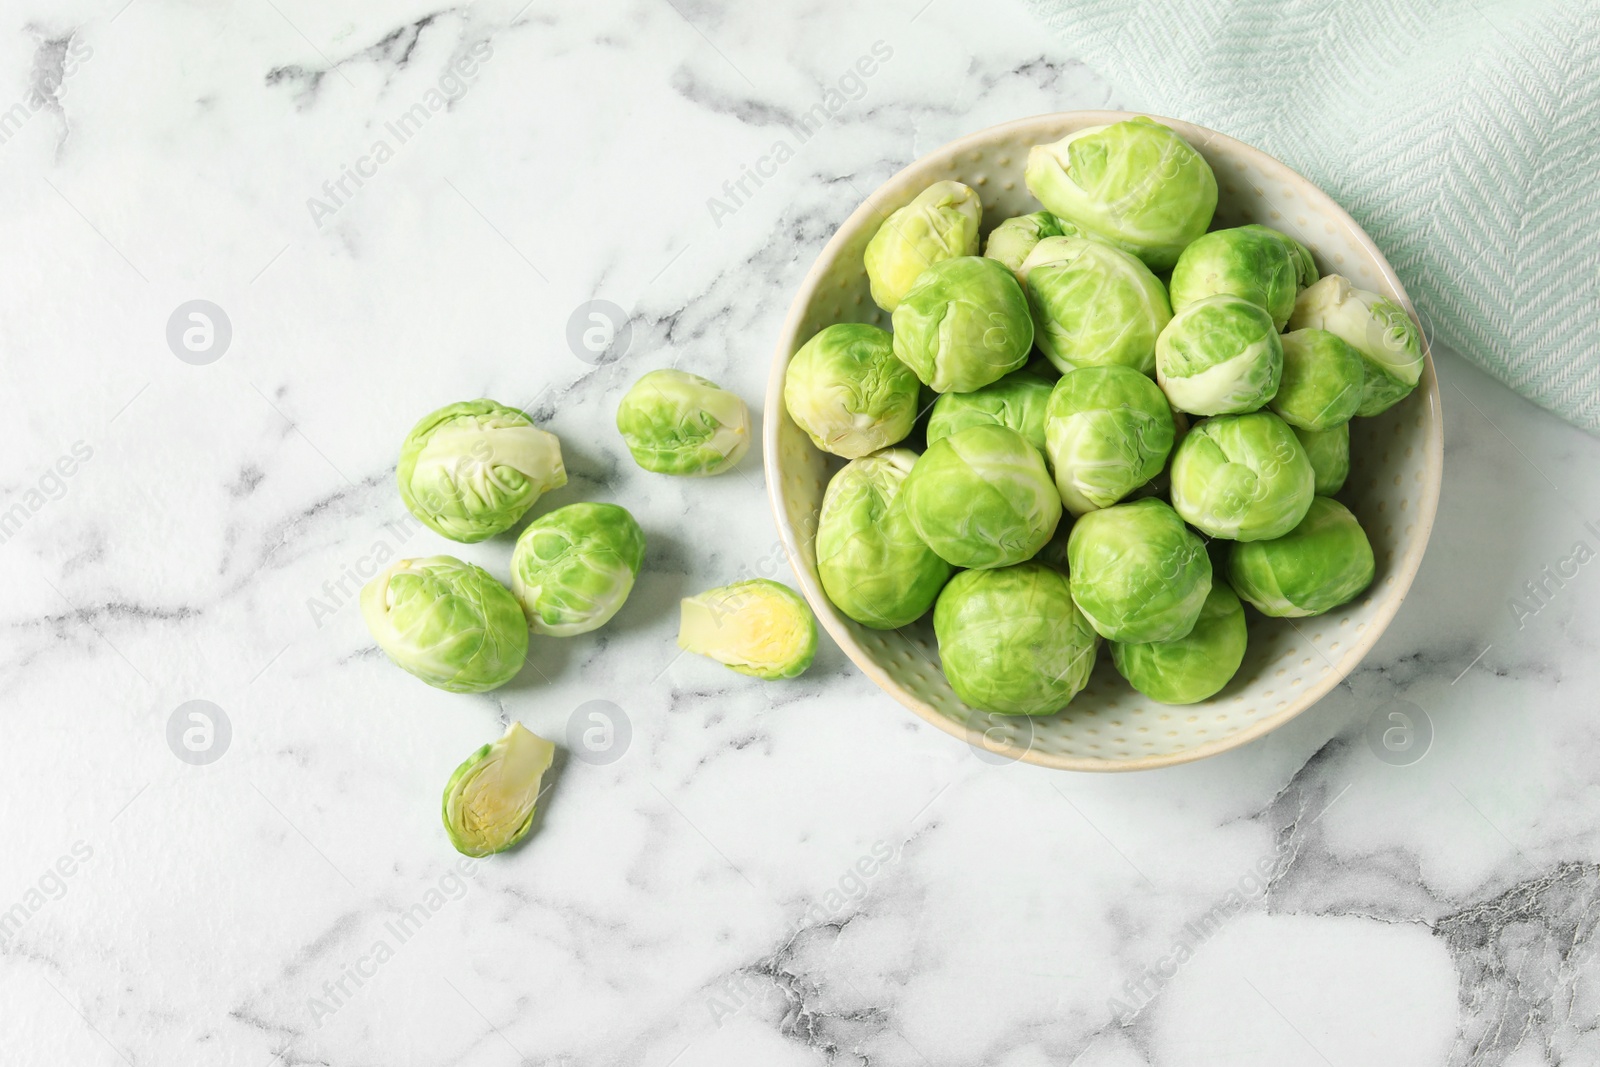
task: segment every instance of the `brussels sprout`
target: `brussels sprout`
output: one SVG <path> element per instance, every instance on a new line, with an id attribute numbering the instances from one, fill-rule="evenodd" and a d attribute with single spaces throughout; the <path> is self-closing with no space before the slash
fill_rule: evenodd
<path id="1" fill-rule="evenodd" d="M 528 625 L 514 596 L 485 570 L 447 555 L 418 559 L 400 559 L 365 585 L 360 598 L 362 616 L 381 649 L 400 667 L 433 686 L 453 692 L 485 692 L 506 683 L 519 672 L 528 649 Z"/>
<path id="2" fill-rule="evenodd" d="M 1280 338 L 1283 355 L 1283 372 L 1278 391 L 1267 406 L 1293 427 L 1319 431 L 1347 423 L 1355 414 L 1363 398 L 1363 365 L 1359 353 L 1337 336 L 1324 330 L 1307 328 L 1289 332 Z"/>
<path id="3" fill-rule="evenodd" d="M 890 333 L 867 324 L 842 323 L 828 326 L 814 336 L 793 356 L 785 375 L 784 402 L 791 417 L 820 449 L 852 460 L 901 441 L 911 430 L 918 414 L 919 380 L 909 367 L 895 356 Z"/>
<path id="4" fill-rule="evenodd" d="M 646 470 L 665 474 L 695 476 L 716 474 L 735 466 L 749 448 L 750 416 L 744 400 L 701 376 L 675 369 L 661 369 L 644 374 L 630 389 L 618 406 L 616 425 L 637 464 Z"/>
<path id="5" fill-rule="evenodd" d="M 1261 307 L 1234 295 L 1215 295 L 1198 300 L 1177 313 L 1156 342 L 1156 378 L 1174 406 L 1186 412 L 1201 415 L 1233 414 L 1254 411 L 1265 405 L 1277 391 L 1283 366 L 1282 346 L 1271 316 Z"/>
<path id="6" fill-rule="evenodd" d="M 1350 467 L 1349 440 L 1349 426 L 1346 422 L 1323 432 L 1293 427 L 1295 435 L 1306 452 L 1313 468 L 1315 494 L 1321 496 L 1332 496 L 1341 490 L 1348 476 Z"/>
<path id="7" fill-rule="evenodd" d="M 1123 365 L 1148 374 L 1154 367 L 1156 338 L 1172 317 L 1167 295 L 1160 282 L 1139 259 L 1101 242 L 1082 238 L 1061 237 L 1042 240 L 1025 260 L 1022 269 L 1036 342 L 1054 366 L 1063 373 L 1082 366 Z"/>
<path id="8" fill-rule="evenodd" d="M 547 491 L 564 486 L 567 480 L 557 436 L 539 429 L 519 411 L 486 399 L 451 404 L 426 416 L 415 425 L 404 442 L 396 468 L 401 498 L 410 512 L 435 531 L 452 540 L 471 544 L 509 529 Z"/>
<path id="9" fill-rule="evenodd" d="M 1183 519 L 1210 536 L 1245 541 L 1267 540 L 1289 532 L 1304 516 L 1314 494 L 1314 473 L 1309 459 L 1290 427 L 1270 412 L 1210 418 L 1194 427 L 1174 452 L 1170 473 L 1172 504 Z"/>
<path id="10" fill-rule="evenodd" d="M 1053 463 L 1056 486 L 1068 511 L 1076 515 L 1112 505 L 1162 472 L 1174 441 L 1174 421 L 1166 398 L 1154 382 L 1135 370 L 1119 366 L 1081 368 L 1064 374 L 1050 395 L 1046 426 L 1049 457 Z"/>
<path id="11" fill-rule="evenodd" d="M 942 260 L 926 270 L 904 296 L 892 315 L 894 353 L 927 385 L 937 392 L 969 392 L 991 383 L 1025 364 L 1033 342 L 1033 326 L 1024 292 L 1014 276 L 996 260 L 967 256 Z"/>
<path id="12" fill-rule="evenodd" d="M 1350 601 L 1369 586 L 1375 574 L 1375 559 L 1368 538 L 1354 515 L 1336 500 L 1317 496 L 1304 518 L 1290 533 L 1275 539 L 1234 545 L 1229 561 L 1228 576 L 1237 593 L 1266 615 L 1277 617 L 1301 617 L 1319 614 Z"/>
<path id="13" fill-rule="evenodd" d="M 759 577 L 716 588 L 681 601 L 678 643 L 681 649 L 711 658 L 740 673 L 768 680 L 792 678 L 804 672 L 810 665 L 817 649 L 817 628 L 812 610 L 796 592 L 777 582 Z"/>
<path id="14" fill-rule="evenodd" d="M 1047 715 L 1062 710 L 1089 681 L 1100 639 L 1073 602 L 1067 577 L 1058 571 L 1037 563 L 1023 563 L 998 569 L 965 571 L 955 576 L 939 596 L 933 619 L 943 670 L 957 696 L 972 708 L 998 714 Z"/>
<path id="15" fill-rule="evenodd" d="M 443 823 L 454 847 L 465 856 L 482 857 L 505 851 L 525 837 L 531 827 L 543 776 L 553 762 L 555 745 L 514 722 L 499 740 L 481 747 L 458 766 L 444 789 L 442 808 Z"/>
<path id="16" fill-rule="evenodd" d="M 933 404 L 926 430 L 926 443 L 930 445 L 943 438 L 973 425 L 1001 425 L 1015 430 L 1037 449 L 1044 452 L 1046 408 L 1054 385 L 1051 380 L 1028 368 L 1009 374 L 998 381 L 971 392 L 944 394 Z"/>
<path id="17" fill-rule="evenodd" d="M 1111 641 L 1142 643 L 1173 640 L 1187 635 L 1194 628 L 1212 584 L 1212 567 L 1204 545 L 1165 501 L 1145 499 L 1090 512 L 1076 520 L 1067 545 L 1072 598 L 1097 632 Z"/>
<path id="18" fill-rule="evenodd" d="M 933 443 L 916 462 L 903 488 L 906 507 L 917 535 L 941 557 L 959 568 L 998 568 L 1029 559 L 1049 540 L 1062 515 L 1062 502 L 1048 474 L 1041 454 L 1015 431 L 1003 426 L 972 426 Z"/>
<path id="19" fill-rule="evenodd" d="M 1179 134 L 1147 117 L 1141 116 L 1128 121 L 1082 129 L 1055 143 L 1032 147 L 1025 170 L 1026 185 L 1051 213 L 1139 257 L 1154 270 L 1172 269 L 1183 249 L 1208 229 L 1217 203 L 1217 186 L 1211 167 Z"/>
<path id="20" fill-rule="evenodd" d="M 646 541 L 642 529 L 627 510 L 611 503 L 578 503 L 554 510 L 531 523 L 519 536 L 511 559 L 512 593 L 521 605 L 533 633 L 555 636 L 570 636 L 591 631 L 609 621 L 627 599 L 643 561 Z"/>
<path id="21" fill-rule="evenodd" d="M 1352 287 L 1348 280 L 1337 274 L 1326 276 L 1300 293 L 1288 325 L 1293 330 L 1312 328 L 1330 331 L 1351 345 L 1362 358 L 1364 373 L 1363 399 L 1355 414 L 1362 416 L 1378 415 L 1411 393 L 1420 379 L 1424 361 L 1421 333 L 1403 307 L 1377 293 Z"/>
<path id="22" fill-rule="evenodd" d="M 888 215 L 865 248 L 864 261 L 873 299 L 884 311 L 893 312 L 924 270 L 941 260 L 978 254 L 982 204 L 977 192 L 957 181 L 939 181 L 919 194 L 912 202 Z"/>
<path id="23" fill-rule="evenodd" d="M 1305 246 L 1295 239 L 1280 231 L 1258 224 L 1251 224 L 1238 229 L 1250 231 L 1258 231 L 1280 241 L 1289 251 L 1296 274 L 1296 286 L 1302 289 L 1318 281 L 1320 276 L 1311 253 Z"/>
<path id="24" fill-rule="evenodd" d="M 1045 210 L 1005 219 L 989 234 L 984 252 L 985 257 L 999 261 L 1016 275 L 1021 283 L 1020 267 L 1027 256 L 1042 239 L 1063 235 L 1061 222 Z"/>
<path id="25" fill-rule="evenodd" d="M 1178 705 L 1196 703 L 1217 693 L 1232 679 L 1241 664 L 1248 640 L 1244 611 L 1237 595 L 1223 582 L 1215 579 L 1192 632 L 1175 640 L 1134 644 L 1114 642 L 1110 645 L 1114 665 L 1136 690 L 1161 703 Z"/>
<path id="26" fill-rule="evenodd" d="M 855 621 L 875 629 L 894 629 L 910 624 L 928 611 L 951 574 L 951 566 L 918 538 L 901 496 L 903 484 L 918 457 L 909 449 L 890 449 L 849 463 L 828 482 L 821 507 L 815 543 L 819 577 L 827 595 L 836 608 Z"/>
<path id="27" fill-rule="evenodd" d="M 1183 250 L 1172 272 L 1168 293 L 1175 313 L 1198 301 L 1219 294 L 1234 295 L 1263 308 L 1271 315 L 1275 330 L 1281 330 L 1293 309 L 1304 266 L 1287 242 L 1293 240 L 1260 225 L 1213 231 L 1198 238 Z"/>

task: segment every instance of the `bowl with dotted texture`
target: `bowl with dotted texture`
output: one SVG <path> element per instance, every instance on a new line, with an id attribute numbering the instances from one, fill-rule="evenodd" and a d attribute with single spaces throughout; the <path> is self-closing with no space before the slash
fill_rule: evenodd
<path id="1" fill-rule="evenodd" d="M 864 322 L 889 330 L 891 318 L 871 301 L 862 253 L 883 219 L 937 180 L 956 179 L 977 190 L 984 203 L 983 236 L 1004 218 L 1039 210 L 1022 177 L 1029 149 L 1080 129 L 1135 117 L 1118 111 L 1075 111 L 1027 118 L 980 131 L 921 158 L 887 181 L 839 227 L 800 286 L 780 336 L 765 401 L 764 444 L 767 481 L 780 537 L 803 592 L 822 624 L 854 663 L 884 691 L 931 724 L 996 756 L 1068 770 L 1111 771 L 1150 769 L 1210 757 L 1261 736 L 1309 708 L 1351 672 L 1393 619 L 1420 566 L 1436 512 L 1442 473 L 1442 423 L 1438 386 L 1430 354 L 1415 392 L 1385 413 L 1351 423 L 1351 473 L 1338 499 L 1353 511 L 1370 537 L 1376 560 L 1375 580 L 1362 596 L 1334 611 L 1306 619 L 1270 619 L 1249 610 L 1249 644 L 1234 680 L 1212 698 L 1194 705 L 1168 706 L 1144 697 L 1118 676 L 1104 647 L 1087 686 L 1062 712 L 1046 717 L 1004 716 L 975 711 L 956 698 L 941 671 L 930 616 L 897 631 L 877 631 L 851 621 L 830 604 L 819 582 L 814 549 L 817 519 L 827 481 L 844 462 L 817 449 L 788 415 L 781 395 L 790 358 L 820 329 L 837 322 Z M 1176 130 L 1207 159 L 1217 178 L 1220 195 L 1213 228 L 1259 223 L 1287 232 L 1311 249 L 1322 274 L 1337 273 L 1399 302 L 1415 319 L 1415 311 L 1390 265 L 1371 240 L 1333 200 L 1286 165 L 1235 139 L 1182 121 L 1151 116 Z"/>

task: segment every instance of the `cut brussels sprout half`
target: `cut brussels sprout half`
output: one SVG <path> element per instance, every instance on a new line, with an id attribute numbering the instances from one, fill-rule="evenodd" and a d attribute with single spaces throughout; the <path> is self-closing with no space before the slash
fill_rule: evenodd
<path id="1" fill-rule="evenodd" d="M 1144 499 L 1091 512 L 1075 520 L 1068 544 L 1069 575 L 1073 600 L 1099 634 L 1109 640 L 1136 643 L 1175 640 L 1192 631 L 1212 585 L 1212 566 L 1202 541 L 1183 522 L 1171 506 L 1157 499 Z"/>
<path id="2" fill-rule="evenodd" d="M 920 384 L 912 369 L 894 355 L 892 336 L 886 331 L 867 324 L 841 323 L 825 327 L 802 346 L 789 363 L 784 381 L 784 400 L 789 415 L 820 449 L 852 460 L 897 443 L 911 432 L 919 411 Z"/>
<path id="3" fill-rule="evenodd" d="M 553 762 L 555 745 L 514 722 L 499 740 L 481 747 L 457 767 L 443 791 L 442 820 L 454 847 L 465 856 L 482 857 L 505 851 L 524 839 L 532 825 L 543 776 Z"/>
<path id="4" fill-rule="evenodd" d="M 920 538 L 945 560 L 957 567 L 990 569 L 1028 560 L 1049 540 L 1062 515 L 1062 503 L 1039 452 L 1014 430 L 999 426 L 972 426 L 934 443 L 918 458 L 902 490 L 913 527 Z"/>
<path id="5" fill-rule="evenodd" d="M 957 696 L 974 709 L 1001 714 L 1048 715 L 1063 709 L 1088 682 L 1099 644 L 1099 637 L 1073 603 L 1068 578 L 1054 568 L 1031 562 L 996 569 L 964 571 L 954 577 L 939 596 L 933 620 L 943 670 Z"/>
<path id="6" fill-rule="evenodd" d="M 1276 617 L 1302 617 L 1320 614 L 1351 601 L 1369 586 L 1375 574 L 1375 557 L 1366 534 L 1353 514 L 1337 501 L 1321 496 L 1315 498 L 1304 519 L 1289 533 L 1276 539 L 1234 545 L 1229 559 L 1228 576 L 1237 593 L 1264 614 Z"/>
<path id="7" fill-rule="evenodd" d="M 1172 504 L 1184 520 L 1208 535 L 1242 541 L 1266 540 L 1287 534 L 1305 515 L 1314 494 L 1314 473 L 1309 459 L 1290 426 L 1268 411 L 1208 419 L 1195 426 L 1175 449 L 1170 471 Z"/>
<path id="8" fill-rule="evenodd" d="M 894 353 L 927 385 L 937 392 L 969 392 L 985 386 L 1026 364 L 1033 341 L 1033 326 L 1024 292 L 1013 274 L 994 259 L 967 256 L 942 260 L 927 269 L 906 293 L 892 315 Z"/>
<path id="9" fill-rule="evenodd" d="M 397 466 L 397 480 L 402 501 L 414 516 L 443 536 L 464 543 L 478 542 L 512 527 L 545 492 L 565 485 L 567 480 L 557 436 L 537 428 L 523 413 L 486 399 L 451 404 L 427 415 L 414 426 L 403 444 Z"/>
<path id="10" fill-rule="evenodd" d="M 515 597 L 485 570 L 447 555 L 397 561 L 363 587 L 360 600 L 363 618 L 380 648 L 400 667 L 433 686 L 453 692 L 486 692 L 506 683 L 519 672 L 528 649 L 528 624 Z"/>
<path id="11" fill-rule="evenodd" d="M 679 648 L 716 660 L 736 672 L 768 680 L 792 678 L 806 671 L 815 656 L 818 636 L 814 614 L 803 599 L 785 585 L 766 579 L 752 579 L 713 589 L 680 601 Z"/>
<path id="12" fill-rule="evenodd" d="M 1149 377 L 1123 366 L 1077 368 L 1062 375 L 1050 395 L 1045 429 L 1048 455 L 1052 462 L 1056 486 L 1068 511 L 1075 515 L 1110 506 L 1161 473 L 1174 441 L 1174 422 L 1166 397 Z"/>
<path id="13" fill-rule="evenodd" d="M 1297 429 L 1327 430 L 1348 422 L 1362 403 L 1364 374 L 1361 357 L 1350 345 L 1335 335 L 1323 330 L 1307 328 L 1282 334 L 1283 372 L 1277 393 L 1269 403 L 1271 410 Z"/>
<path id="14" fill-rule="evenodd" d="M 643 561 L 646 537 L 627 509 L 608 503 L 580 503 L 553 510 L 527 526 L 517 540 L 511 563 L 512 591 L 525 613 L 532 632 L 552 636 L 571 636 L 591 631 L 610 621 L 628 597 Z"/>
<path id="15" fill-rule="evenodd" d="M 1003 220 L 989 235 L 984 251 L 984 257 L 999 261 L 1016 275 L 1019 282 L 1023 281 L 1020 271 L 1022 263 L 1037 244 L 1044 238 L 1063 235 L 1063 231 L 1059 220 L 1046 210 Z"/>
<path id="16" fill-rule="evenodd" d="M 1343 487 L 1350 471 L 1349 426 L 1346 422 L 1323 432 L 1294 428 L 1294 433 L 1306 452 L 1313 468 L 1315 494 L 1321 496 L 1335 496 Z"/>
<path id="17" fill-rule="evenodd" d="M 1300 293 L 1288 325 L 1292 331 L 1308 328 L 1327 330 L 1344 340 L 1362 357 L 1364 374 L 1363 399 L 1355 414 L 1366 417 L 1381 413 L 1411 393 L 1420 379 L 1424 358 L 1421 333 L 1406 311 L 1398 304 L 1377 293 L 1353 287 L 1346 278 L 1335 274 L 1323 278 Z"/>
<path id="18" fill-rule="evenodd" d="M 1154 274 L 1137 258 L 1103 243 L 1079 237 L 1058 237 L 1041 240 L 1021 267 L 1037 344 L 1054 366 L 1062 372 L 1085 366 L 1122 365 L 1147 374 L 1154 369 L 1156 340 L 1172 317 L 1166 292 Z"/>
<path id="19" fill-rule="evenodd" d="M 930 445 L 963 429 L 978 425 L 1000 425 L 1015 430 L 1037 449 L 1044 452 L 1046 411 L 1053 385 L 1049 378 L 1025 368 L 972 392 L 943 394 L 933 405 L 926 430 L 926 443 Z"/>
<path id="20" fill-rule="evenodd" d="M 1192 704 L 1215 695 L 1234 677 L 1242 662 L 1247 643 L 1247 627 L 1243 608 L 1237 595 L 1224 582 L 1215 579 L 1191 633 L 1171 641 L 1110 644 L 1114 666 L 1135 689 L 1161 703 L 1177 705 Z"/>
<path id="21" fill-rule="evenodd" d="M 873 299 L 884 311 L 893 312 L 923 272 L 937 262 L 956 257 L 977 255 L 982 208 L 981 200 L 971 188 L 957 181 L 939 181 L 922 192 L 909 204 L 889 214 L 865 248 L 864 260 Z"/>
<path id="22" fill-rule="evenodd" d="M 1276 331 L 1281 329 L 1292 313 L 1304 266 L 1291 246 L 1293 239 L 1262 226 L 1249 226 L 1208 232 L 1184 248 L 1172 272 L 1168 293 L 1175 313 L 1198 301 L 1217 295 L 1233 295 L 1265 309 L 1271 317 Z"/>
<path id="23" fill-rule="evenodd" d="M 1174 407 L 1199 416 L 1252 412 L 1264 406 L 1278 390 L 1283 364 L 1283 355 L 1277 327 L 1265 309 L 1235 295 L 1216 295 L 1197 300 L 1176 314 L 1156 342 L 1156 378 Z"/>
<path id="24" fill-rule="evenodd" d="M 697 476 L 718 474 L 736 465 L 748 449 L 750 436 L 750 415 L 744 400 L 701 376 L 675 369 L 661 369 L 644 374 L 630 389 L 617 408 L 616 425 L 637 464 L 646 470 L 663 474 Z"/>

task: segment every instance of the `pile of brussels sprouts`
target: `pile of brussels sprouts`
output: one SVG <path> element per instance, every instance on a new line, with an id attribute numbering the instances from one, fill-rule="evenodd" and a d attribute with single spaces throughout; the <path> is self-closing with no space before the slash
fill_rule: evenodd
<path id="1" fill-rule="evenodd" d="M 1172 129 L 1145 117 L 1080 131 L 1030 151 L 1024 179 L 1044 210 L 999 222 L 978 255 L 983 204 L 969 186 L 941 180 L 885 218 L 863 254 L 873 300 L 891 316 L 892 332 L 854 322 L 826 326 L 789 363 L 783 394 L 789 415 L 819 448 L 848 460 L 826 487 L 815 544 L 820 583 L 838 611 L 867 627 L 893 630 L 931 613 L 944 671 L 955 693 L 976 710 L 1038 716 L 1061 711 L 1086 684 L 1103 638 L 1116 668 L 1137 690 L 1162 703 L 1189 704 L 1219 693 L 1241 666 L 1248 636 L 1242 599 L 1267 616 L 1298 617 L 1329 611 L 1362 593 L 1374 577 L 1374 553 L 1356 517 L 1336 499 L 1349 471 L 1349 419 L 1383 412 L 1417 387 L 1424 361 L 1420 334 L 1403 308 L 1336 275 L 1320 277 L 1311 253 L 1292 237 L 1258 224 L 1208 232 L 1218 199 L 1208 162 Z M 936 394 L 923 427 L 923 451 L 911 449 L 927 389 Z"/>

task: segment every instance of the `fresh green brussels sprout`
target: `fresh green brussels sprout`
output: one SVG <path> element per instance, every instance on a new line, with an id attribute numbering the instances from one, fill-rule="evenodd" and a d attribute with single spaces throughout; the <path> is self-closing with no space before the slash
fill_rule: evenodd
<path id="1" fill-rule="evenodd" d="M 1350 471 L 1349 424 L 1345 423 L 1324 431 L 1308 430 L 1294 427 L 1294 433 L 1306 452 L 1313 468 L 1315 495 L 1332 496 L 1342 489 Z"/>
<path id="2" fill-rule="evenodd" d="M 1063 235 L 1063 230 L 1060 221 L 1047 211 L 1040 211 L 1029 214 L 1013 217 L 1003 221 L 989 234 L 983 256 L 999 261 L 1022 280 L 1020 269 L 1023 262 L 1036 245 L 1043 239 Z M 1071 227 L 1076 233 L 1077 227 Z"/>
<path id="3" fill-rule="evenodd" d="M 1283 372 L 1278 391 L 1267 406 L 1293 427 L 1316 431 L 1327 430 L 1348 422 L 1355 414 L 1362 400 L 1364 375 L 1361 357 L 1347 342 L 1324 330 L 1307 328 L 1289 332 L 1280 337 L 1283 356 Z"/>
<path id="4" fill-rule="evenodd" d="M 919 456 L 909 449 L 889 449 L 848 463 L 828 483 L 821 506 L 815 543 L 818 571 L 825 592 L 834 606 L 851 619 L 874 629 L 896 629 L 915 621 L 928 611 L 952 573 L 951 567 L 918 537 L 902 498 L 903 484 Z"/>
<path id="5" fill-rule="evenodd" d="M 1088 238 L 1060 237 L 1041 240 L 1024 262 L 1022 269 L 1035 338 L 1050 362 L 1063 373 L 1084 366 L 1123 365 L 1148 374 L 1154 369 L 1156 340 L 1173 315 L 1163 285 L 1139 259 L 1109 245 Z"/>
<path id="6" fill-rule="evenodd" d="M 514 722 L 500 739 L 477 750 L 456 768 L 443 792 L 442 820 L 455 849 L 469 857 L 483 857 L 508 850 L 525 837 L 532 826 L 542 778 L 553 762 L 555 745 Z"/>
<path id="7" fill-rule="evenodd" d="M 1075 520 L 1067 547 L 1072 599 L 1100 635 L 1112 641 L 1138 643 L 1175 640 L 1192 632 L 1212 585 L 1212 566 L 1202 541 L 1166 502 L 1149 498 L 1089 512 Z"/>
<path id="8" fill-rule="evenodd" d="M 1301 522 L 1281 538 L 1233 545 L 1228 567 L 1229 580 L 1240 595 L 1266 615 L 1277 617 L 1301 617 L 1319 614 L 1352 600 L 1369 586 L 1375 574 L 1375 558 L 1367 536 L 1354 515 L 1336 500 L 1317 496 Z"/>
<path id="9" fill-rule="evenodd" d="M 1001 425 L 1015 430 L 1037 449 L 1044 452 L 1046 408 L 1053 388 L 1052 380 L 1025 367 L 973 392 L 942 394 L 932 407 L 926 430 L 926 441 L 928 445 L 970 426 L 979 425 Z"/>
<path id="10" fill-rule="evenodd" d="M 852 460 L 899 442 L 910 433 L 919 412 L 920 383 L 911 368 L 895 356 L 892 336 L 886 331 L 867 324 L 841 323 L 826 327 L 806 342 L 790 361 L 784 381 L 784 399 L 789 415 L 820 449 Z"/>
<path id="11" fill-rule="evenodd" d="M 888 215 L 865 248 L 864 261 L 873 299 L 885 312 L 893 312 L 922 273 L 933 264 L 951 258 L 977 255 L 983 205 L 977 193 L 958 181 L 937 181 L 909 203 Z"/>
<path id="12" fill-rule="evenodd" d="M 793 678 L 804 672 L 814 660 L 818 638 L 815 618 L 809 606 L 796 592 L 777 582 L 757 577 L 710 590 L 681 601 L 678 647 L 718 661 L 736 672 L 768 680 Z"/>
<path id="13" fill-rule="evenodd" d="M 1047 715 L 1062 710 L 1088 682 L 1100 639 L 1073 602 L 1067 577 L 1057 570 L 1038 563 L 1023 563 L 995 569 L 965 571 L 955 576 L 938 597 L 933 622 L 944 673 L 956 695 L 972 708 L 998 714 Z"/>
<path id="14" fill-rule="evenodd" d="M 1246 618 L 1238 596 L 1222 581 L 1214 580 L 1194 627 L 1188 635 L 1169 641 L 1141 643 L 1111 643 L 1114 666 L 1135 689 L 1161 703 L 1179 705 L 1196 703 L 1216 694 L 1230 681 L 1241 665 L 1247 642 Z"/>
<path id="15" fill-rule="evenodd" d="M 1033 326 L 1025 295 L 1015 276 L 997 261 L 972 255 L 941 260 L 927 269 L 907 291 L 892 315 L 894 352 L 926 385 L 939 392 L 972 392 L 1025 365 L 1033 342 Z"/>
<path id="16" fill-rule="evenodd" d="M 1297 240 L 1282 232 L 1259 224 L 1250 224 L 1239 229 L 1260 232 L 1280 241 L 1289 251 L 1295 269 L 1297 288 L 1302 289 L 1318 281 L 1320 276 L 1311 253 L 1306 247 Z"/>
<path id="17" fill-rule="evenodd" d="M 1142 115 L 1131 120 L 1079 130 L 1057 142 L 1031 148 L 1024 176 L 1029 190 L 1051 213 L 1139 257 L 1153 270 L 1171 270 L 1183 249 L 1207 231 L 1217 204 L 1217 184 L 1207 161 L 1173 130 Z"/>
<path id="18" fill-rule="evenodd" d="M 484 569 L 444 555 L 425 558 L 398 560 L 363 586 L 360 601 L 363 618 L 380 648 L 400 667 L 433 686 L 453 692 L 475 693 L 491 690 L 511 680 L 521 668 L 528 649 L 528 624 L 515 597 Z"/>
<path id="19" fill-rule="evenodd" d="M 903 487 L 907 509 L 916 534 L 941 557 L 956 567 L 982 569 L 1011 565 L 1031 558 L 1050 538 L 1062 515 L 1062 503 L 1039 452 L 1015 431 L 1003 426 L 977 425 L 932 443 L 916 462 Z"/>
<path id="20" fill-rule="evenodd" d="M 1201 415 L 1233 414 L 1254 411 L 1265 405 L 1277 391 L 1284 363 L 1279 335 L 1271 317 L 1262 307 L 1239 297 L 1225 294 L 1201 298 L 1177 313 L 1156 342 L 1156 377 L 1172 404 L 1185 412 Z"/>
<path id="21" fill-rule="evenodd" d="M 1289 244 L 1292 239 L 1262 226 L 1248 226 L 1207 232 L 1183 249 L 1172 272 L 1168 293 L 1175 313 L 1204 298 L 1222 294 L 1237 296 L 1267 310 L 1277 330 L 1281 330 L 1292 312 L 1304 266 Z"/>
<path id="22" fill-rule="evenodd" d="M 611 619 L 629 596 L 642 563 L 645 549 L 645 534 L 628 511 L 614 504 L 584 502 L 557 509 L 537 519 L 523 530 L 514 548 L 511 565 L 513 594 L 522 607 L 533 633 L 554 636 L 570 636 L 592 631 Z"/>
<path id="23" fill-rule="evenodd" d="M 1171 409 L 1159 387 L 1145 375 L 1122 365 L 1075 369 L 1063 375 L 1050 393 L 1045 432 L 1057 488 L 1068 511 L 1075 515 L 1110 506 L 1160 473 L 1172 448 L 1175 432 Z"/>
<path id="24" fill-rule="evenodd" d="M 1183 519 L 1208 535 L 1242 541 L 1266 540 L 1287 534 L 1305 515 L 1314 494 L 1314 472 L 1305 451 L 1289 426 L 1269 411 L 1208 419 L 1194 427 L 1175 450 L 1170 471 L 1172 505 Z"/>
<path id="25" fill-rule="evenodd" d="M 636 462 L 645 470 L 666 474 L 692 476 L 713 475 L 734 467 L 749 448 L 750 418 L 744 399 L 697 375 L 671 368 L 646 373 L 632 386 L 619 404 L 615 423 Z"/>
<path id="26" fill-rule="evenodd" d="M 512 527 L 545 492 L 567 484 L 558 437 L 535 427 L 523 413 L 486 399 L 451 404 L 427 415 L 414 426 L 403 444 L 397 466 L 397 477 L 401 498 L 410 512 L 433 530 L 452 540 L 468 543 L 480 541 Z"/>
<path id="27" fill-rule="evenodd" d="M 1323 278 L 1300 293 L 1288 324 L 1291 330 L 1310 328 L 1327 330 L 1347 342 L 1362 357 L 1364 374 L 1363 399 L 1355 414 L 1366 417 L 1381 413 L 1411 393 L 1420 379 L 1424 361 L 1421 333 L 1406 311 L 1398 304 L 1377 293 L 1353 287 L 1345 277 L 1335 274 Z"/>

